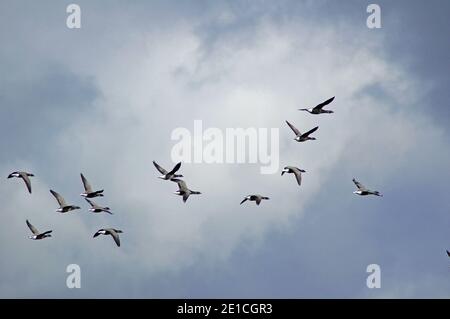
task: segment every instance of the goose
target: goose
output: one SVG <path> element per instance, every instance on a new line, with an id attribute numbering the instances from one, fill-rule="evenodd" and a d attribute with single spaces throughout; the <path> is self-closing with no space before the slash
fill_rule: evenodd
<path id="1" fill-rule="evenodd" d="M 309 135 L 316 131 L 319 127 L 317 126 L 314 128 L 305 133 L 302 134 L 297 128 L 287 121 L 286 122 L 288 125 L 296 135 L 297 136 L 293 139 L 296 140 L 298 142 L 303 142 L 309 140 L 316 140 L 316 138 L 314 137 L 309 137 Z"/>
<path id="2" fill-rule="evenodd" d="M 83 174 L 81 172 L 81 178 L 84 186 L 85 192 L 80 194 L 80 196 L 87 198 L 101 197 L 105 196 L 102 194 L 104 190 L 94 191 L 93 191 L 91 186 Z"/>
<path id="3" fill-rule="evenodd" d="M 78 206 L 72 205 L 68 205 L 62 196 L 56 192 L 52 190 L 50 190 L 51 194 L 55 197 L 57 201 L 60 206 L 56 211 L 62 213 L 66 213 L 70 211 L 80 209 L 80 207 Z"/>
<path id="4" fill-rule="evenodd" d="M 306 111 L 310 113 L 311 114 L 321 114 L 326 113 L 330 114 L 335 112 L 332 111 L 330 110 L 323 110 L 323 107 L 331 103 L 335 98 L 336 97 L 333 97 L 319 104 L 313 108 L 303 109 L 298 109 L 301 111 Z"/>
<path id="5" fill-rule="evenodd" d="M 51 237 L 52 230 L 51 230 L 41 233 L 27 220 L 26 219 L 26 223 L 29 228 L 33 234 L 33 236 L 29 236 L 29 239 L 36 240 L 40 240 L 49 237 Z"/>
<path id="6" fill-rule="evenodd" d="M 446 250 L 447 255 L 450 257 L 450 251 Z"/>
<path id="7" fill-rule="evenodd" d="M 196 194 L 201 194 L 201 192 L 195 191 L 193 191 L 189 189 L 184 181 L 179 179 L 172 179 L 171 181 L 175 182 L 178 184 L 179 190 L 173 193 L 177 195 L 183 196 L 183 202 L 185 202 L 188 200 L 189 196 L 193 194 L 198 195 Z"/>
<path id="8" fill-rule="evenodd" d="M 89 203 L 91 207 L 89 210 L 90 211 L 94 213 L 106 212 L 107 213 L 112 215 L 113 213 L 111 212 L 109 207 L 102 207 L 98 205 L 94 202 L 90 200 L 87 198 L 84 199 Z"/>
<path id="9" fill-rule="evenodd" d="M 29 193 L 31 194 L 32 193 L 31 182 L 29 178 L 30 177 L 34 177 L 34 174 L 29 173 L 21 171 L 17 171 L 8 175 L 8 179 L 15 177 L 16 178 L 20 178 L 24 181 Z"/>
<path id="10" fill-rule="evenodd" d="M 249 200 L 250 201 L 255 201 L 257 205 L 260 205 L 261 201 L 264 200 L 269 200 L 269 197 L 265 197 L 260 195 L 247 195 L 240 203 L 241 206 L 245 201 Z"/>
<path id="11" fill-rule="evenodd" d="M 153 162 L 153 163 L 157 170 L 164 175 L 157 177 L 164 180 L 172 180 L 175 178 L 183 178 L 183 175 L 178 174 L 174 174 L 180 169 L 181 165 L 181 162 L 177 163 L 173 169 L 169 172 L 168 172 L 154 161 Z"/>
<path id="12" fill-rule="evenodd" d="M 282 177 L 284 174 L 285 173 L 292 173 L 294 174 L 296 179 L 299 186 L 301 185 L 302 179 L 301 173 L 305 173 L 306 171 L 302 169 L 300 169 L 296 167 L 291 166 L 287 166 L 282 170 L 281 175 Z"/>
<path id="13" fill-rule="evenodd" d="M 107 228 L 105 229 L 101 229 L 96 232 L 93 236 L 93 238 L 94 238 L 100 235 L 111 235 L 118 247 L 120 247 L 120 239 L 118 234 L 120 233 L 124 233 L 120 230 L 112 228 Z"/>
<path id="14" fill-rule="evenodd" d="M 364 185 L 355 180 L 357 179 L 353 178 L 353 182 L 356 186 L 358 189 L 359 190 L 352 192 L 355 194 L 362 196 L 370 195 L 374 195 L 382 197 L 383 195 L 379 193 L 381 192 L 368 190 Z"/>

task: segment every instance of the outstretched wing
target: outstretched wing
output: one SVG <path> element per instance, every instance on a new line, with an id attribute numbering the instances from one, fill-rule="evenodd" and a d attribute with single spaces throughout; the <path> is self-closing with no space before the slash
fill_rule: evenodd
<path id="1" fill-rule="evenodd" d="M 87 198 L 84 199 L 89 203 L 92 208 L 93 208 L 97 205 L 96 204 Z"/>
<path id="2" fill-rule="evenodd" d="M 367 191 L 367 188 L 355 179 L 353 177 L 353 180 L 352 180 L 358 189 L 362 191 Z"/>
<path id="3" fill-rule="evenodd" d="M 186 192 L 188 189 L 188 188 L 186 184 L 183 180 L 179 179 L 172 179 L 172 181 L 177 183 L 178 186 L 180 191 L 182 191 Z"/>
<path id="4" fill-rule="evenodd" d="M 51 194 L 55 197 L 60 206 L 63 207 L 67 206 L 67 205 L 64 199 L 61 195 L 56 192 L 52 190 L 50 190 Z"/>
<path id="5" fill-rule="evenodd" d="M 256 204 L 259 205 L 260 205 L 262 198 L 259 196 L 257 196 L 255 202 L 256 200 Z"/>
<path id="6" fill-rule="evenodd" d="M 154 161 L 153 162 L 153 163 L 157 170 L 162 174 L 166 175 L 168 172 Z"/>
<path id="7" fill-rule="evenodd" d="M 27 174 L 28 173 L 22 172 L 19 173 L 21 177 L 25 183 L 28 190 L 30 194 L 32 193 L 31 186 L 31 182 Z"/>
<path id="8" fill-rule="evenodd" d="M 335 98 L 336 97 L 333 97 L 321 103 L 314 107 L 315 110 L 319 110 L 323 108 L 325 106 L 331 103 Z"/>
<path id="9" fill-rule="evenodd" d="M 302 179 L 300 170 L 298 168 L 292 167 L 294 168 L 291 168 L 296 178 L 298 185 L 301 185 Z"/>
<path id="10" fill-rule="evenodd" d="M 248 200 L 247 197 L 243 199 L 240 203 L 240 205 L 241 205 Z"/>
<path id="11" fill-rule="evenodd" d="M 120 247 L 120 240 L 119 236 L 116 232 L 115 230 L 111 229 L 107 232 L 111 235 L 118 247 Z"/>
<path id="12" fill-rule="evenodd" d="M 297 135 L 301 135 L 300 131 L 290 123 L 287 121 L 286 122 L 293 132 Z"/>
<path id="13" fill-rule="evenodd" d="M 318 130 L 316 129 L 320 128 L 318 126 L 314 128 L 303 134 L 304 136 L 308 136 L 316 131 Z"/>
<path id="14" fill-rule="evenodd" d="M 87 180 L 81 172 L 80 176 L 81 174 L 82 183 L 83 181 L 84 188 L 87 193 L 92 193 L 92 188 L 88 181 Z"/>
<path id="15" fill-rule="evenodd" d="M 178 163 L 177 163 L 173 169 L 169 172 L 169 174 L 173 174 L 179 170 L 181 166 L 181 162 L 180 162 Z"/>
<path id="16" fill-rule="evenodd" d="M 39 235 L 39 231 L 27 220 L 26 219 L 26 223 L 29 228 L 34 235 Z"/>

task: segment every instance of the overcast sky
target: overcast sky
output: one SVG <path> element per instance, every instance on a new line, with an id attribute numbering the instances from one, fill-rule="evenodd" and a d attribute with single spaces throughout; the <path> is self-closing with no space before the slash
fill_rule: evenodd
<path id="1" fill-rule="evenodd" d="M 450 297 L 450 260 L 444 251 L 450 248 L 450 204 L 447 185 L 450 177 L 449 121 L 449 1 L 376 1 L 381 7 L 382 29 L 367 29 L 367 5 L 375 1 L 75 1 L 81 8 L 81 29 L 66 28 L 66 1 L 0 1 L 0 149 L 0 197 L 2 204 L 0 230 L 0 297 L 109 298 L 293 298 L 308 297 L 347 298 Z M 177 126 L 193 130 L 194 120 L 202 120 L 204 128 L 280 128 L 280 166 L 291 165 L 306 169 L 301 187 L 296 186 L 294 176 L 262 175 L 258 164 L 183 164 L 181 170 L 189 187 L 204 194 L 191 197 L 185 205 L 174 193 L 177 184 L 157 179 L 152 159 L 167 168 L 173 167 L 171 133 Z M 112 208 L 114 215 L 90 214 L 82 197 L 81 171 L 96 189 L 105 189 L 105 197 L 96 201 Z M 296 143 L 285 119 L 303 131 L 319 124 L 315 142 Z M 297 111 L 333 96 L 337 97 L 330 107 L 336 113 L 317 116 Z M 57 204 L 48 189 L 59 191 L 68 202 L 81 206 L 81 210 L 63 215 L 56 212 Z M 75 263 L 81 266 L 81 289 L 66 288 L 66 266 Z M 366 288 L 366 267 L 375 263 L 381 266 L 381 289 Z M 32 171 L 33 195 L 29 195 L 21 181 L 5 179 L 14 170 Z M 384 197 L 359 197 L 354 194 L 353 178 L 383 193 Z M 108 237 L 91 237 L 102 226 L 122 229 L 120 249 Z M 33 242 L 24 220 L 28 219 L 41 231 L 53 229 L 53 238 Z M 258 192 L 271 198 L 258 207 L 252 203 L 239 204 L 244 195 Z"/>

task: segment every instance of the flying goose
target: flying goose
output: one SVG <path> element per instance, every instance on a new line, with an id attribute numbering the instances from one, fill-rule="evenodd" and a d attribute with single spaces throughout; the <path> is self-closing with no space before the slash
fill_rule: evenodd
<path id="1" fill-rule="evenodd" d="M 353 183 L 355 184 L 358 189 L 359 190 L 352 192 L 355 194 L 362 196 L 370 195 L 374 195 L 382 197 L 383 195 L 379 193 L 381 192 L 368 190 L 365 186 L 360 183 L 353 178 Z"/>
<path id="2" fill-rule="evenodd" d="M 16 178 L 21 178 L 25 183 L 28 190 L 30 194 L 32 193 L 31 184 L 29 177 L 34 177 L 34 174 L 29 173 L 21 171 L 17 171 L 10 174 L 9 173 L 8 179 L 15 177 Z"/>
<path id="3" fill-rule="evenodd" d="M 51 237 L 52 230 L 41 233 L 27 220 L 26 219 L 26 223 L 29 228 L 33 234 L 33 236 L 29 236 L 30 239 L 35 240 L 40 240 L 49 237 Z"/>
<path id="4" fill-rule="evenodd" d="M 157 177 L 164 180 L 172 180 L 175 178 L 182 178 L 183 176 L 184 175 L 174 174 L 180 169 L 181 165 L 181 162 L 177 163 L 174 167 L 170 172 L 168 172 L 154 161 L 153 162 L 153 163 L 157 170 L 164 175 Z"/>
<path id="5" fill-rule="evenodd" d="M 91 207 L 89 210 L 90 211 L 94 213 L 106 212 L 107 213 L 112 215 L 113 213 L 111 212 L 109 207 L 102 207 L 98 205 L 94 202 L 90 200 L 87 198 L 84 199 L 89 203 Z"/>
<path id="6" fill-rule="evenodd" d="M 100 196 L 100 197 L 105 196 L 102 194 L 104 190 L 94 191 L 93 191 L 91 186 L 83 174 L 81 172 L 81 178 L 84 186 L 85 192 L 79 195 L 86 198 L 92 198 Z"/>
<path id="7" fill-rule="evenodd" d="M 257 205 L 260 205 L 261 201 L 264 200 L 269 200 L 269 197 L 265 197 L 260 195 L 248 195 L 241 201 L 240 205 L 242 205 L 245 201 L 249 200 L 250 201 L 255 201 Z"/>
<path id="8" fill-rule="evenodd" d="M 282 170 L 281 175 L 282 177 L 284 174 L 285 173 L 292 173 L 294 174 L 296 179 L 299 186 L 301 185 L 302 178 L 301 173 L 305 173 L 306 171 L 302 169 L 300 169 L 296 167 L 291 166 L 287 166 Z"/>
<path id="9" fill-rule="evenodd" d="M 309 135 L 316 131 L 319 127 L 318 126 L 305 133 L 302 134 L 299 130 L 290 123 L 287 120 L 286 122 L 288 125 L 296 135 L 297 136 L 293 139 L 296 140 L 298 142 L 303 142 L 309 140 L 316 140 L 316 138 L 314 137 L 309 137 Z"/>
<path id="10" fill-rule="evenodd" d="M 450 251 L 446 250 L 447 255 L 450 257 Z"/>
<path id="11" fill-rule="evenodd" d="M 80 207 L 78 206 L 71 205 L 67 205 L 66 201 L 64 199 L 61 195 L 56 192 L 52 190 L 50 190 L 51 194 L 55 197 L 57 201 L 60 206 L 61 207 L 56 210 L 58 212 L 65 213 L 73 210 L 80 209 Z"/>
<path id="12" fill-rule="evenodd" d="M 94 238 L 100 235 L 111 235 L 118 247 L 120 247 L 120 239 L 118 234 L 120 233 L 124 233 L 120 230 L 111 228 L 107 228 L 105 229 L 101 229 L 96 232 L 93 236 Z"/>
<path id="13" fill-rule="evenodd" d="M 186 202 L 190 195 L 195 194 L 201 194 L 201 192 L 195 191 L 193 191 L 189 189 L 184 181 L 179 179 L 171 179 L 171 181 L 175 182 L 178 184 L 179 190 L 173 193 L 177 195 L 183 196 L 183 202 Z"/>
<path id="14" fill-rule="evenodd" d="M 308 113 L 313 114 L 331 113 L 335 113 L 333 111 L 329 110 L 323 110 L 323 107 L 331 103 L 335 98 L 336 97 L 333 97 L 319 104 L 313 108 L 305 109 L 300 109 L 298 110 L 310 112 Z"/>

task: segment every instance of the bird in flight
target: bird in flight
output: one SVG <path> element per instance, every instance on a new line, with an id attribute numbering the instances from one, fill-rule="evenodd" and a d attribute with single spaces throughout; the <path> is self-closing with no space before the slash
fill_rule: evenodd
<path id="1" fill-rule="evenodd" d="M 33 236 L 29 236 L 30 239 L 35 240 L 40 240 L 49 237 L 51 237 L 52 230 L 51 230 L 41 233 L 27 220 L 26 219 L 26 223 L 29 228 L 33 234 Z"/>
<path id="2" fill-rule="evenodd" d="M 282 170 L 281 175 L 282 177 L 284 174 L 285 173 L 292 173 L 294 174 L 298 184 L 300 186 L 302 181 L 302 177 L 301 174 L 306 172 L 305 170 L 297 168 L 298 167 L 289 166 L 287 166 Z"/>
<path id="3" fill-rule="evenodd" d="M 288 125 L 296 135 L 297 136 L 293 139 L 296 140 L 298 142 L 303 142 L 309 140 L 317 140 L 315 139 L 317 138 L 313 137 L 308 136 L 313 133 L 319 128 L 318 126 L 312 129 L 307 132 L 302 134 L 297 128 L 287 121 L 286 122 Z"/>
<path id="4" fill-rule="evenodd" d="M 300 109 L 298 110 L 310 112 L 308 113 L 313 114 L 320 114 L 327 113 L 329 114 L 334 113 L 333 111 L 329 110 L 324 110 L 323 107 L 331 103 L 335 98 L 336 97 L 333 97 L 323 102 L 312 108 L 308 108 Z"/>
<path id="5" fill-rule="evenodd" d="M 177 163 L 171 171 L 169 172 L 159 165 L 154 161 L 153 162 L 153 163 L 156 168 L 162 175 L 157 178 L 159 178 L 165 180 L 172 180 L 176 178 L 183 178 L 183 175 L 175 174 L 180 168 L 181 166 L 181 162 Z"/>
<path id="6" fill-rule="evenodd" d="M 20 178 L 24 181 L 29 193 L 31 194 L 32 193 L 31 182 L 29 178 L 30 177 L 34 177 L 34 174 L 29 173 L 21 171 L 17 171 L 10 174 L 9 173 L 8 179 L 15 177 L 16 178 Z"/>
<path id="7" fill-rule="evenodd" d="M 118 234 L 120 233 L 124 233 L 120 230 L 112 228 L 107 228 L 105 229 L 101 229 L 96 232 L 93 236 L 94 238 L 100 235 L 111 235 L 118 247 L 120 247 L 120 239 Z"/>
<path id="8" fill-rule="evenodd" d="M 93 191 L 91 186 L 83 174 L 81 172 L 81 177 L 85 191 L 79 195 L 86 198 L 103 197 L 104 195 L 102 194 L 104 190 L 94 191 Z"/>
<path id="9" fill-rule="evenodd" d="M 182 196 L 183 200 L 183 202 L 186 202 L 190 195 L 195 194 L 195 195 L 200 194 L 201 194 L 201 192 L 195 191 L 193 191 L 189 189 L 184 181 L 179 179 L 171 179 L 171 181 L 176 182 L 179 188 L 174 194 Z"/>
<path id="10" fill-rule="evenodd" d="M 113 213 L 111 212 L 109 207 L 104 207 L 100 206 L 91 200 L 90 200 L 87 198 L 84 199 L 89 203 L 91 207 L 89 210 L 90 211 L 94 213 L 98 213 L 105 212 L 112 215 Z"/>
<path id="11" fill-rule="evenodd" d="M 372 191 L 368 189 L 363 185 L 355 179 L 353 177 L 353 182 L 356 186 L 358 189 L 359 190 L 352 192 L 355 194 L 362 196 L 370 195 L 374 195 L 382 197 L 383 195 L 378 191 Z"/>
<path id="12" fill-rule="evenodd" d="M 248 195 L 240 202 L 240 206 L 241 205 L 248 200 L 251 201 L 255 201 L 256 203 L 256 205 L 260 205 L 261 201 L 264 200 L 269 200 L 269 197 L 267 197 L 259 195 Z"/>
<path id="13" fill-rule="evenodd" d="M 56 211 L 62 213 L 66 213 L 70 211 L 80 209 L 80 207 L 78 206 L 72 205 L 68 205 L 62 196 L 56 192 L 52 190 L 50 190 L 51 194 L 55 197 L 57 201 L 60 206 Z"/>

